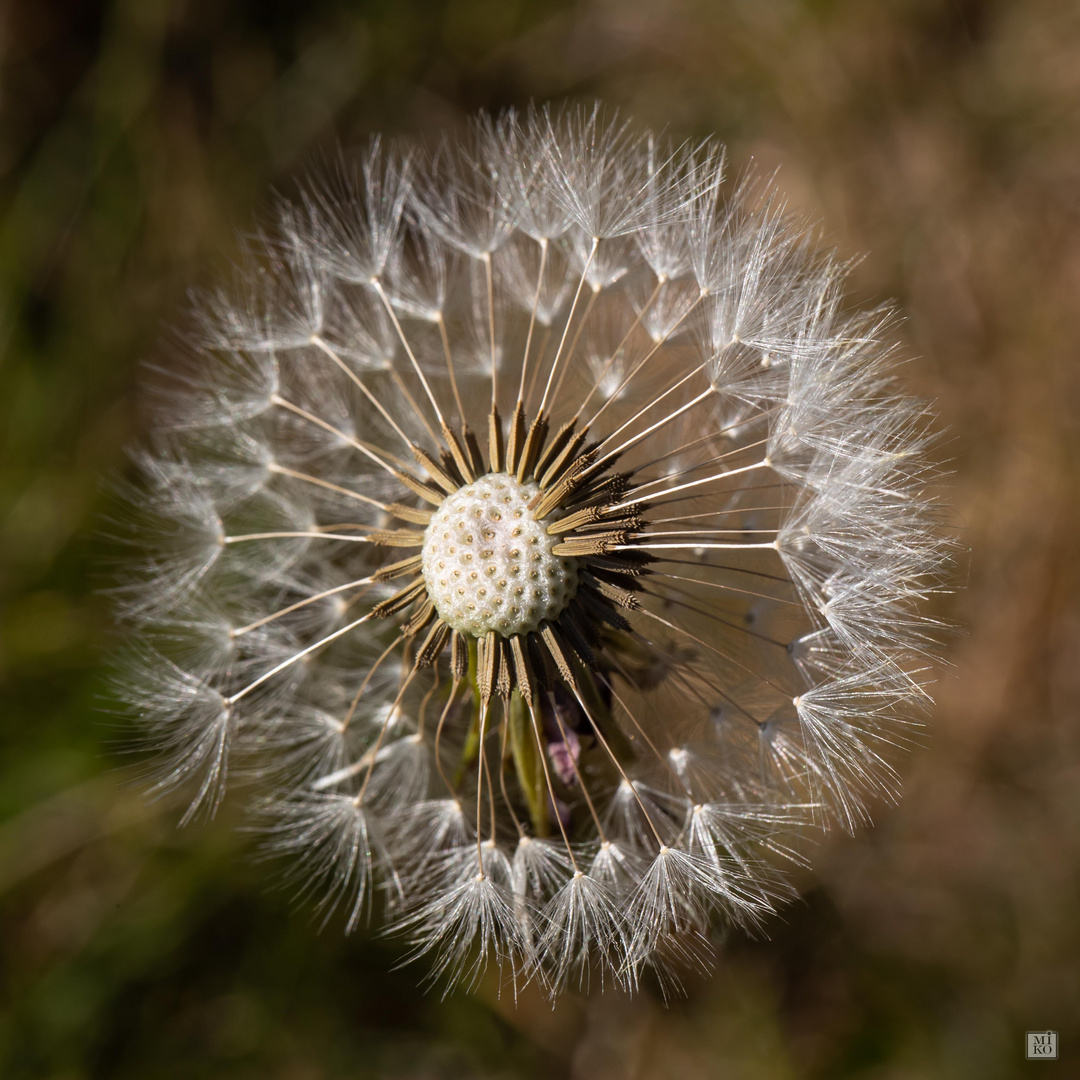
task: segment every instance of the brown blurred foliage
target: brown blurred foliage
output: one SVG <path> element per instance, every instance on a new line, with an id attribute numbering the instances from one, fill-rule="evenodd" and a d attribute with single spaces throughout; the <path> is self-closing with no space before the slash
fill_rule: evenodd
<path id="1" fill-rule="evenodd" d="M 1064 0 L 307 0 L 12 0 L 0 12 L 0 1075 L 11 1078 L 568 1076 L 586 1078 L 1007 1077 L 1080 1068 L 1080 217 L 1080 5 Z M 130 786 L 103 705 L 109 620 L 98 566 L 102 475 L 125 469 L 124 446 L 138 436 L 137 367 L 182 308 L 187 285 L 213 280 L 275 185 L 286 187 L 315 157 L 378 132 L 428 134 L 448 128 L 477 107 L 600 97 L 644 121 L 689 136 L 718 132 L 738 166 L 755 158 L 846 257 L 869 252 L 854 274 L 860 302 L 896 298 L 905 312 L 911 388 L 937 400 L 954 476 L 946 491 L 966 553 L 939 614 L 962 627 L 946 651 L 929 735 L 907 764 L 903 803 L 877 809 L 875 829 L 822 842 L 802 900 L 772 922 L 769 941 L 727 940 L 715 975 L 666 1008 L 656 997 L 570 996 L 553 1010 L 541 1000 L 419 993 L 419 970 L 391 972 L 398 946 L 312 927 L 250 862 L 231 817 L 176 833 L 174 807 L 147 804 Z M 1025 1030 L 1058 1030 L 1062 1060 L 1032 1067 L 1022 1059 Z"/>

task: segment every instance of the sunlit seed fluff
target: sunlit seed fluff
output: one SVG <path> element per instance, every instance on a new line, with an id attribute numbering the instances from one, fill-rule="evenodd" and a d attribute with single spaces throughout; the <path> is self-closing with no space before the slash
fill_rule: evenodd
<path id="1" fill-rule="evenodd" d="M 481 115 L 463 135 L 426 153 L 376 142 L 308 187 L 260 237 L 236 289 L 205 297 L 186 352 L 158 365 L 157 424 L 128 495 L 142 560 L 128 566 L 116 593 L 137 642 L 123 686 L 155 758 L 154 785 L 191 790 L 189 815 L 214 809 L 235 779 L 302 894 L 352 928 L 375 906 L 448 988 L 496 963 L 516 985 L 635 988 L 649 970 L 671 989 L 681 969 L 707 966 L 711 920 L 757 926 L 789 892 L 783 864 L 802 861 L 806 830 L 863 822 L 869 800 L 896 792 L 897 756 L 926 693 L 920 676 L 936 630 L 922 608 L 946 573 L 949 551 L 926 493 L 932 479 L 926 409 L 897 387 L 888 311 L 851 315 L 843 301 L 844 268 L 786 213 L 777 193 L 751 177 L 729 191 L 718 145 L 672 145 L 596 108 Z"/>

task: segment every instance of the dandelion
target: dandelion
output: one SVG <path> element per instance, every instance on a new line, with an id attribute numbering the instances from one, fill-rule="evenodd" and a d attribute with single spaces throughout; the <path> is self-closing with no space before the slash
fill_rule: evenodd
<path id="1" fill-rule="evenodd" d="M 935 628 L 919 609 L 941 579 L 947 555 L 928 496 L 926 409 L 897 389 L 889 310 L 851 313 L 842 304 L 846 267 L 816 244 L 769 186 L 749 178 L 729 186 L 716 144 L 676 146 L 601 113 L 543 109 L 475 119 L 465 142 L 424 155 L 374 142 L 361 158 L 280 208 L 234 290 L 202 298 L 197 331 L 159 375 L 157 425 L 135 493 L 148 558 L 119 592 L 141 643 L 126 687 L 158 759 L 155 787 L 190 786 L 193 813 L 213 810 L 233 781 L 249 791 L 268 850 L 291 858 L 290 876 L 325 914 L 343 908 L 351 929 L 375 903 L 449 984 L 472 981 L 493 960 L 519 984 L 635 986 L 648 969 L 672 980 L 685 965 L 706 964 L 714 921 L 754 926 L 790 891 L 783 874 L 807 828 L 862 822 L 869 799 L 896 794 L 895 760 L 925 694 L 920 671 Z"/>

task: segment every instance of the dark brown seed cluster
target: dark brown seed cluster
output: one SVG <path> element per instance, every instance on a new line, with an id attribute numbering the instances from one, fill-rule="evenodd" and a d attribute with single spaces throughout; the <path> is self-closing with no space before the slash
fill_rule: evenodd
<path id="1" fill-rule="evenodd" d="M 493 629 L 477 639 L 477 683 L 483 709 L 495 694 L 506 700 L 517 690 L 531 707 L 537 693 L 561 683 L 577 694 L 584 671 L 598 667 L 598 655 L 612 647 L 606 629 L 629 631 L 629 625 L 619 611 L 636 607 L 637 578 L 648 572 L 649 554 L 633 550 L 633 539 L 645 525 L 646 502 L 621 500 L 630 486 L 628 476 L 614 471 L 616 455 L 600 455 L 585 426 L 578 431 L 575 417 L 550 434 L 548 420 L 542 415 L 529 423 L 520 404 L 515 409 L 507 435 L 496 408 L 490 414 L 486 457 L 473 431 L 456 432 L 448 425 L 441 426 L 444 445 L 438 460 L 418 446 L 412 449 L 426 476 L 397 468 L 399 481 L 432 507 L 485 475 L 504 473 L 538 488 L 527 509 L 556 541 L 550 553 L 576 562 L 578 585 L 560 614 L 527 633 L 504 635 Z M 401 617 L 400 641 L 416 640 L 414 671 L 433 665 L 448 647 L 454 680 L 462 680 L 468 674 L 469 638 L 440 616 L 422 573 L 420 554 L 380 569 L 383 580 L 413 574 L 411 581 L 373 610 L 376 618 Z M 379 544 L 423 548 L 424 531 L 401 529 L 377 536 Z M 434 511 L 393 505 L 392 514 L 411 524 L 429 525 Z"/>

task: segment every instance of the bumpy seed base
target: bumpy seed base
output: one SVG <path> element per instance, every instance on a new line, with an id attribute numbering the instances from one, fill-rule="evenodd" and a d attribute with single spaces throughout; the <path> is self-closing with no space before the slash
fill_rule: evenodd
<path id="1" fill-rule="evenodd" d="M 460 632 L 480 637 L 493 630 L 505 637 L 536 630 L 543 621 L 557 617 L 572 598 L 578 586 L 577 560 L 553 555 L 551 550 L 560 539 L 549 535 L 527 506 L 539 489 L 535 482 L 521 483 L 508 474 L 494 473 L 485 475 L 447 497 L 435 513 L 426 530 L 421 562 L 428 592 L 444 622 Z"/>

